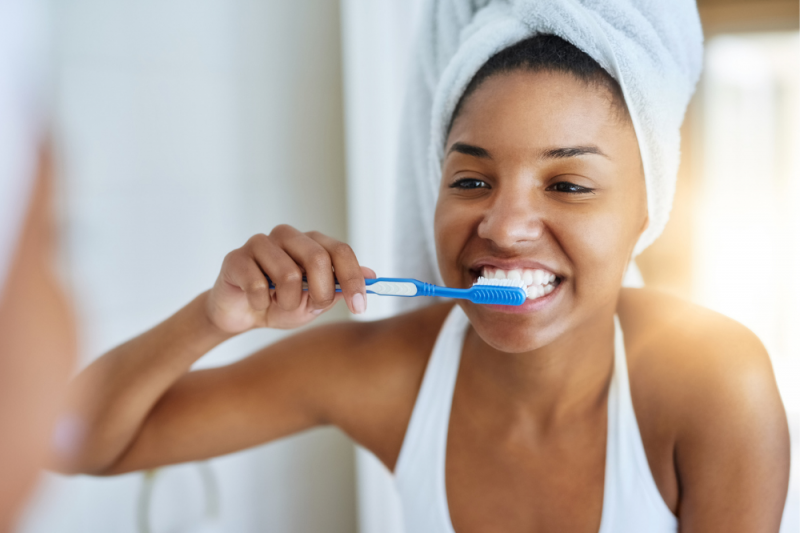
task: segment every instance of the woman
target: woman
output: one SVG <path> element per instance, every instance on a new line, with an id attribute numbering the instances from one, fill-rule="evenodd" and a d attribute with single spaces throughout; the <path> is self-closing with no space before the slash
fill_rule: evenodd
<path id="1" fill-rule="evenodd" d="M 528 302 L 519 308 L 442 303 L 380 322 L 334 324 L 308 330 L 278 342 L 237 363 L 222 368 L 188 372 L 195 360 L 224 340 L 255 327 L 294 328 L 305 325 L 343 298 L 351 312 L 362 313 L 366 305 L 364 278 L 375 274 L 360 264 L 348 246 L 322 234 L 279 225 L 268 235 L 257 235 L 226 257 L 215 285 L 163 323 L 98 359 L 74 381 L 74 412 L 87 428 L 80 452 L 64 460 L 63 471 L 109 475 L 226 454 L 323 424 L 335 424 L 396 473 L 409 531 L 615 531 L 778 531 L 788 480 L 788 430 L 768 357 L 759 340 L 742 326 L 720 315 L 651 291 L 620 287 L 635 247 L 650 221 L 639 143 L 619 84 L 589 56 L 561 38 L 540 35 L 517 43 L 490 59 L 475 75 L 454 110 L 446 136 L 434 225 L 439 272 L 447 286 L 468 287 L 479 277 L 519 277 L 530 282 Z M 335 294 L 333 269 L 344 292 Z M 300 290 L 304 272 L 310 290 Z M 278 287 L 270 292 L 265 273 Z"/>

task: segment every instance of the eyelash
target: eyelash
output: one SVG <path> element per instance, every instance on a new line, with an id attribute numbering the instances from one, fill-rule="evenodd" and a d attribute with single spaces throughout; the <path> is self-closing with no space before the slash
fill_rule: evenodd
<path id="1" fill-rule="evenodd" d="M 553 184 L 546 189 L 560 192 L 570 194 L 584 194 L 593 193 L 594 189 L 580 186 L 566 181 Z M 454 189 L 469 190 L 488 187 L 485 181 L 474 178 L 461 178 L 449 186 Z M 468 182 L 473 185 L 467 186 Z M 475 184 L 482 184 L 483 186 Z"/>
<path id="2" fill-rule="evenodd" d="M 480 186 L 466 186 L 467 183 L 475 183 L 482 184 L 485 186 L 487 186 L 486 182 L 482 180 L 474 178 L 463 178 L 456 181 L 450 185 L 450 188 L 456 189 L 467 190 L 471 190 L 479 188 L 485 188 Z"/>
<path id="3" fill-rule="evenodd" d="M 557 192 L 561 192 L 569 194 L 582 194 L 593 193 L 594 189 L 589 188 L 580 186 L 569 182 L 564 181 L 553 184 L 547 190 L 553 190 Z M 559 186 L 565 186 L 571 190 L 559 190 Z"/>

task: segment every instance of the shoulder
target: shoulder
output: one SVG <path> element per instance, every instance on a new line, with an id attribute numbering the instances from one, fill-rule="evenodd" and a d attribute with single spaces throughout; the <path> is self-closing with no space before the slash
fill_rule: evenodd
<path id="1" fill-rule="evenodd" d="M 642 289 L 624 289 L 619 301 L 618 312 L 625 337 L 632 385 L 637 381 L 646 388 L 654 392 L 654 397 L 673 407 L 678 415 L 698 414 L 704 411 L 723 410 L 731 414 L 731 407 L 738 406 L 743 408 L 749 403 L 755 405 L 765 403 L 764 408 L 782 408 L 773 401 L 777 396 L 777 387 L 767 351 L 756 335 L 739 323 L 718 313 L 657 291 Z"/>
<path id="2" fill-rule="evenodd" d="M 667 386 L 673 401 L 692 401 L 702 397 L 707 400 L 730 400 L 729 396 L 755 400 L 761 395 L 777 392 L 770 360 L 766 350 L 758 337 L 743 325 L 721 314 L 661 292 L 644 289 L 623 289 L 618 306 L 618 311 L 627 349 L 630 372 L 651 386 Z"/>
<path id="3" fill-rule="evenodd" d="M 399 452 L 431 351 L 444 321 L 453 305 L 449 303 L 435 305 L 386 319 L 368 322 L 348 322 L 325 325 L 302 334 L 303 342 L 326 348 L 316 353 L 310 353 L 305 363 L 314 368 L 315 403 L 321 408 L 321 420 L 339 427 L 358 443 L 375 453 L 388 467 L 392 467 Z"/>
<path id="4" fill-rule="evenodd" d="M 684 497 L 694 486 L 726 492 L 725 483 L 761 485 L 766 491 L 776 483 L 780 485 L 788 472 L 788 431 L 785 414 L 767 351 L 756 335 L 739 323 L 718 313 L 657 291 L 642 289 L 623 289 L 618 305 L 618 313 L 624 334 L 633 400 L 642 435 L 654 475 L 658 478 L 658 457 L 669 463 L 679 478 Z M 739 462 L 746 466 L 733 468 Z"/>

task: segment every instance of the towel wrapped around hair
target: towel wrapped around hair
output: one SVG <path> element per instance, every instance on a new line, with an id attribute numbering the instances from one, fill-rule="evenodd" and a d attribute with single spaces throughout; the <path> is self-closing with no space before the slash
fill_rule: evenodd
<path id="1" fill-rule="evenodd" d="M 696 6 L 693 0 L 425 0 L 410 73 L 410 86 L 406 97 L 400 141 L 395 229 L 395 270 L 405 276 L 442 283 L 436 260 L 433 224 L 447 131 L 451 116 L 465 89 L 480 67 L 496 53 L 536 34 L 552 34 L 562 38 L 589 55 L 620 84 L 640 147 L 646 184 L 649 225 L 636 244 L 633 256 L 638 255 L 660 235 L 667 222 L 673 199 L 679 162 L 680 126 L 701 71 L 703 35 Z M 624 284 L 635 285 L 638 274 L 633 263 Z"/>

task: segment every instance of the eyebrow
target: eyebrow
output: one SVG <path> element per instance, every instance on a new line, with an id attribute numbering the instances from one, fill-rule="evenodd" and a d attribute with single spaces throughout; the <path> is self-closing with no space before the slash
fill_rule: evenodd
<path id="1" fill-rule="evenodd" d="M 586 155 L 599 155 L 608 158 L 608 156 L 597 147 L 590 145 L 585 146 L 564 147 L 545 150 L 540 157 L 544 159 L 561 159 L 581 156 Z"/>
<path id="2" fill-rule="evenodd" d="M 460 142 L 457 142 L 452 145 L 448 151 L 448 154 L 454 152 L 463 154 L 479 158 L 492 159 L 491 155 L 486 149 L 476 146 Z"/>
<path id="3" fill-rule="evenodd" d="M 540 158 L 545 159 L 563 159 L 588 155 L 597 155 L 608 158 L 606 154 L 596 146 L 592 145 L 564 147 L 549 149 L 544 151 L 540 154 Z M 456 142 L 449 148 L 448 153 L 456 152 L 474 157 L 485 159 L 493 159 L 489 151 L 481 147 L 460 142 Z"/>

